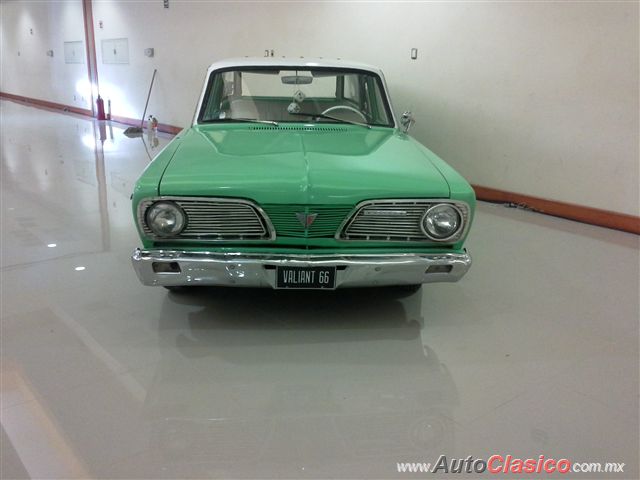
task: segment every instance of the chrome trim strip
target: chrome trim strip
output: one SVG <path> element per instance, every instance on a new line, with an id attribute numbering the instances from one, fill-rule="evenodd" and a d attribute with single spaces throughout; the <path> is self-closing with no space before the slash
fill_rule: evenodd
<path id="1" fill-rule="evenodd" d="M 351 287 L 403 285 L 439 282 L 456 282 L 465 275 L 472 263 L 471 257 L 467 252 L 457 253 L 358 254 L 327 254 L 268 254 L 233 252 L 228 253 L 214 252 L 195 252 L 180 250 L 136 250 L 132 256 L 132 264 L 141 282 L 145 285 L 158 286 L 210 285 L 223 286 L 266 287 L 276 288 L 276 266 L 336 266 L 336 288 Z M 155 273 L 153 263 L 178 263 L 180 272 Z M 450 272 L 426 273 L 431 266 L 450 266 Z"/>
<path id="2" fill-rule="evenodd" d="M 250 200 L 239 198 L 226 197 L 172 196 L 156 196 L 142 198 L 137 205 L 137 219 L 140 230 L 146 237 L 154 241 L 169 242 L 194 243 L 210 243 L 265 242 L 275 241 L 276 236 L 276 232 L 269 217 L 263 209 L 256 203 Z M 255 210 L 256 214 L 264 223 L 269 237 L 261 239 L 215 239 L 209 238 L 201 239 L 182 236 L 172 237 L 160 237 L 152 235 L 147 235 L 145 227 L 145 214 L 147 209 L 153 202 L 162 201 L 183 201 L 227 203 L 234 204 L 240 204 L 249 206 Z M 187 225 L 184 229 L 188 228 L 189 220 L 187 217 Z"/>
<path id="3" fill-rule="evenodd" d="M 451 204 L 461 212 L 462 226 L 453 236 L 443 240 L 438 240 L 425 235 L 425 240 L 419 240 L 403 241 L 408 244 L 415 244 L 434 243 L 439 244 L 450 243 L 454 243 L 465 236 L 471 223 L 471 210 L 469 206 L 466 202 L 459 200 L 436 198 L 429 198 L 411 199 L 401 198 L 399 199 L 380 199 L 368 200 L 358 203 L 355 207 L 346 217 L 336 232 L 334 238 L 339 241 L 344 242 L 361 242 L 365 241 L 380 242 L 394 242 L 392 243 L 404 242 L 401 240 L 385 240 L 347 239 L 342 237 L 343 232 L 351 225 L 356 218 L 356 214 L 363 208 L 373 204 L 397 205 L 400 209 L 404 203 L 407 207 L 411 205 L 425 206 L 425 213 L 430 208 L 440 203 Z M 419 229 L 424 232 L 420 221 Z M 461 210 L 460 205 L 465 210 Z M 463 212 L 466 211 L 466 216 Z"/>

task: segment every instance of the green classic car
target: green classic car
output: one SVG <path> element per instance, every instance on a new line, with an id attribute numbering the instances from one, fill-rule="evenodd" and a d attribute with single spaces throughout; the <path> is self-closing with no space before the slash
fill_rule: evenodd
<path id="1" fill-rule="evenodd" d="M 406 133 L 413 122 L 409 111 L 402 115 L 399 123 L 392 109 L 382 71 L 375 67 L 340 60 L 308 59 L 241 58 L 216 63 L 210 66 L 192 125 L 176 136 L 144 171 L 134 187 L 133 212 L 143 247 L 133 252 L 133 266 L 142 283 L 170 288 L 199 285 L 319 289 L 401 285 L 412 289 L 429 282 L 451 282 L 459 280 L 471 266 L 471 257 L 463 247 L 473 216 L 476 201 L 473 189 L 454 169 Z"/>

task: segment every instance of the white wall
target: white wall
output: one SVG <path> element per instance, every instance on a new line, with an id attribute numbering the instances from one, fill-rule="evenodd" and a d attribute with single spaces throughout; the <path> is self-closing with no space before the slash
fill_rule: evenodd
<path id="1" fill-rule="evenodd" d="M 0 35 L 1 53 L 0 90 L 6 92 L 84 108 L 91 108 L 86 64 L 65 64 L 64 55 L 64 41 L 85 41 L 82 5 L 80 0 L 55 2 L 49 1 L 33 1 L 29 2 L 7 1 L 0 2 Z M 54 56 L 50 57 L 45 54 L 49 50 L 53 50 Z"/>
<path id="2" fill-rule="evenodd" d="M 605 2 L 430 3 L 344 3 L 322 2 L 277 3 L 265 2 L 190 2 L 170 0 L 170 9 L 164 9 L 161 2 L 93 2 L 101 94 L 113 102 L 113 114 L 131 117 L 141 115 L 153 68 L 159 69 L 149 109 L 162 122 L 181 126 L 189 124 L 207 65 L 229 56 L 262 55 L 264 49 L 275 49 L 276 55 L 341 57 L 376 64 L 385 70 L 396 110 L 412 109 L 418 120 L 412 134 L 463 173 L 471 183 L 636 215 L 640 212 L 638 186 L 638 4 Z M 130 65 L 103 65 L 101 59 L 101 39 L 128 37 Z M 3 16 L 2 24 L 11 23 L 18 12 L 35 9 L 22 3 Z M 1 90 L 21 94 L 21 83 L 6 84 L 3 76 Z M 142 55 L 145 47 L 155 47 L 154 59 Z M 419 48 L 418 61 L 409 60 L 410 48 Z M 6 49 L 3 41 L 3 70 Z"/>

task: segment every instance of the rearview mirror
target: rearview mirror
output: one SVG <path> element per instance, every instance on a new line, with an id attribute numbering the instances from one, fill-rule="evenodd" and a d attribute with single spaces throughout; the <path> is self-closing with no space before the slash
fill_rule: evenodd
<path id="1" fill-rule="evenodd" d="M 310 76 L 303 76 L 293 75 L 291 76 L 282 76 L 281 79 L 282 83 L 285 84 L 302 85 L 311 84 L 314 78 Z"/>
<path id="2" fill-rule="evenodd" d="M 410 111 L 405 111 L 402 115 L 400 121 L 401 125 L 402 125 L 404 133 L 407 133 L 415 121 L 413 115 Z"/>

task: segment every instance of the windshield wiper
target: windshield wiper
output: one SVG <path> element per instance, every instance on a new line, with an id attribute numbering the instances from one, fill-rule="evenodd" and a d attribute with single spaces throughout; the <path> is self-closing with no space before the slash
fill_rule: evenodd
<path id="1" fill-rule="evenodd" d="M 278 122 L 270 120 L 261 120 L 257 119 L 245 118 L 228 117 L 226 118 L 219 118 L 208 121 L 212 123 L 219 122 L 231 122 L 236 121 L 240 122 L 255 123 L 266 124 L 275 126 L 279 126 Z"/>
<path id="2" fill-rule="evenodd" d="M 314 118 L 323 118 L 332 120 L 343 123 L 357 125 L 370 129 L 371 129 L 371 125 L 364 123 L 353 121 L 351 121 L 331 116 L 320 113 L 310 112 L 288 112 L 290 115 L 307 116 Z"/>

